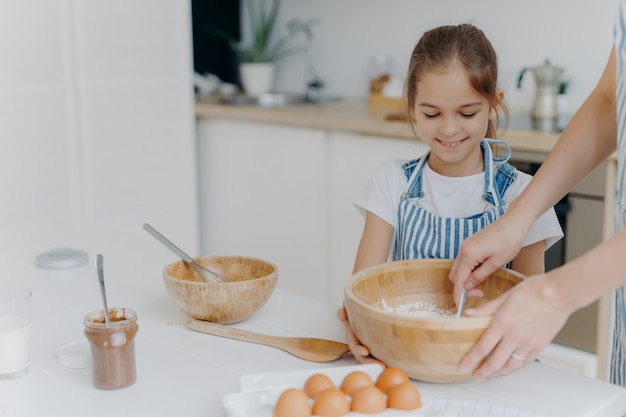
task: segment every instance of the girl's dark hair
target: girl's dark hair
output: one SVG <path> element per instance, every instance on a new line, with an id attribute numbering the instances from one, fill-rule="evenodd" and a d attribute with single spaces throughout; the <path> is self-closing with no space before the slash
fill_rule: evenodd
<path id="1" fill-rule="evenodd" d="M 498 93 L 497 83 L 498 69 L 497 56 L 493 47 L 483 31 L 470 24 L 461 24 L 454 26 L 440 26 L 424 33 L 413 50 L 411 56 L 404 88 L 407 104 L 407 117 L 414 132 L 415 128 L 414 124 L 415 120 L 414 109 L 417 92 L 417 83 L 422 75 L 427 71 L 452 69 L 457 63 L 463 66 L 474 90 L 488 101 L 490 109 L 499 108 L 505 116 L 509 113 Z M 496 114 L 495 122 L 491 119 L 485 137 L 495 138 L 499 120 Z"/>

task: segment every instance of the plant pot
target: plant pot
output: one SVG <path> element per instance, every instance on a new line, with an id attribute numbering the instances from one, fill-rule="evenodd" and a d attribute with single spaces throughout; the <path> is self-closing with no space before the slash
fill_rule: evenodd
<path id="1" fill-rule="evenodd" d="M 559 115 L 563 115 L 571 113 L 570 106 L 569 98 L 567 94 L 560 94 L 558 95 L 557 96 L 557 111 Z"/>
<path id="2" fill-rule="evenodd" d="M 271 91 L 273 85 L 274 75 L 274 63 L 242 63 L 239 67 L 241 82 L 246 95 L 255 97 Z"/>

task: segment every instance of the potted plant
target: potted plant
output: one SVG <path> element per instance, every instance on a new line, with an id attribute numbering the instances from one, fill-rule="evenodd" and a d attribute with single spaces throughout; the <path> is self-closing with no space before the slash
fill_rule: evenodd
<path id="1" fill-rule="evenodd" d="M 301 26 L 288 24 L 279 36 L 276 36 L 277 18 L 280 7 L 281 0 L 246 0 L 247 22 L 249 26 L 251 39 L 250 43 L 239 42 L 228 34 L 214 27 L 208 27 L 207 29 L 227 42 L 238 58 L 241 82 L 247 95 L 254 96 L 271 91 L 274 75 L 274 66 L 276 61 L 294 52 L 299 49 L 289 47 L 288 43 L 298 31 L 302 30 Z"/>
<path id="2" fill-rule="evenodd" d="M 571 85 L 571 79 L 564 79 L 560 81 L 559 86 L 557 98 L 557 113 L 561 116 L 566 115 L 570 112 L 568 95 L 569 89 Z"/>
<path id="3" fill-rule="evenodd" d="M 571 80 L 569 79 L 562 79 L 559 84 L 559 88 L 558 93 L 561 95 L 567 94 L 568 91 L 571 84 Z"/>

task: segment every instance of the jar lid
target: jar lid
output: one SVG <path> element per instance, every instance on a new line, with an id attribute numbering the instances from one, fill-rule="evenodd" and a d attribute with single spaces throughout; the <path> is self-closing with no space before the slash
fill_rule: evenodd
<path id="1" fill-rule="evenodd" d="M 88 368 L 92 366 L 91 353 L 89 343 L 85 340 L 77 340 L 64 345 L 59 349 L 57 357 L 59 363 L 64 367 L 77 369 L 84 368 Z"/>
<path id="2" fill-rule="evenodd" d="M 38 255 L 35 260 L 35 264 L 39 267 L 49 269 L 69 269 L 77 267 L 87 263 L 88 259 L 88 254 L 83 251 L 70 248 L 54 248 Z"/>

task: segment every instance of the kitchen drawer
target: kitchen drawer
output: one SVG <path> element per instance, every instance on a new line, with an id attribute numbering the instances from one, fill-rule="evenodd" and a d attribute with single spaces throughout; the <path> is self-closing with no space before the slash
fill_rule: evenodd
<path id="1" fill-rule="evenodd" d="M 602 241 L 604 210 L 604 203 L 602 200 L 580 197 L 579 195 L 572 193 L 569 198 L 570 208 L 567 218 L 567 222 L 565 236 L 566 256 L 566 261 L 570 261 L 579 256 L 598 244 Z"/>
<path id="2" fill-rule="evenodd" d="M 565 261 L 570 261 L 581 255 L 602 241 L 603 212 L 604 202 L 597 199 L 580 197 L 572 192 L 569 199 L 570 209 L 567 219 L 567 228 L 565 234 Z M 553 342 L 591 352 L 596 352 L 598 309 L 598 301 L 572 314 Z M 582 184 L 580 185 L 585 186 L 590 183 Z"/>
<path id="3" fill-rule="evenodd" d="M 572 189 L 572 193 L 587 196 L 597 197 L 598 198 L 603 199 L 604 194 L 606 162 L 604 162 L 589 174 L 578 184 Z"/>
<path id="4" fill-rule="evenodd" d="M 588 196 L 603 198 L 604 193 L 606 162 L 604 162 L 579 182 L 571 191 L 573 193 Z M 513 151 L 509 162 L 523 171 L 532 175 L 537 167 L 544 161 L 547 155 L 542 153 L 519 151 Z"/>

